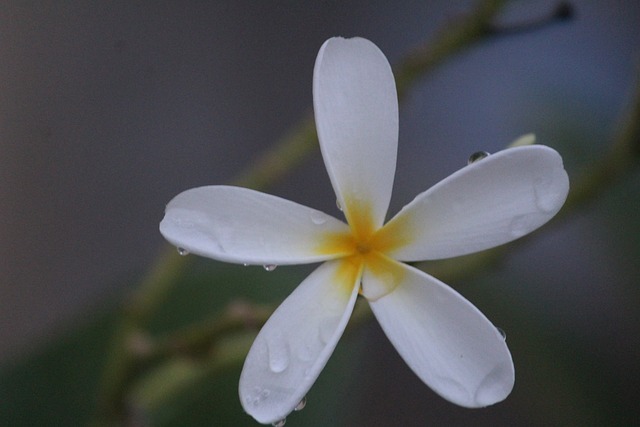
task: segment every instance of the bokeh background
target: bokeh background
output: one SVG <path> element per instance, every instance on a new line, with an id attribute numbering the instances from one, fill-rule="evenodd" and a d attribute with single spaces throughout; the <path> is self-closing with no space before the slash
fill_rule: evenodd
<path id="1" fill-rule="evenodd" d="M 201 185 L 230 182 L 311 110 L 311 82 L 314 59 L 322 42 L 333 35 L 369 37 L 393 63 L 475 4 L 468 1 L 166 2 L 6 2 L 0 8 L 0 425 L 81 425 L 87 422 L 113 322 L 113 309 L 130 293 L 166 244 L 157 229 L 165 204 L 181 190 Z M 640 420 L 637 396 L 640 389 L 640 266 L 640 176 L 636 171 L 560 224 L 542 232 L 477 277 L 451 284 L 505 331 L 517 371 L 515 391 L 505 402 L 484 410 L 462 410 L 436 396 L 409 371 L 374 321 L 347 334 L 310 395 L 307 409 L 291 417 L 287 425 L 385 426 L 389 425 L 638 425 Z M 419 81 L 401 105 L 398 166 L 391 212 L 466 163 L 468 155 L 479 150 L 497 152 L 521 134 L 535 132 L 539 141 L 559 150 L 572 179 L 607 149 L 629 104 L 640 65 L 640 3 L 634 0 L 606 2 L 575 0 L 574 19 L 529 32 L 498 37 L 462 53 Z M 199 260 L 159 315 L 155 327 L 168 328 L 215 313 L 235 298 L 274 303 L 281 301 L 310 269 L 285 267 L 271 273 Z M 236 387 L 240 366 L 231 367 L 190 390 L 164 398 L 140 398 L 140 419 L 155 425 L 255 425 L 239 408 Z M 268 191 L 338 216 L 334 196 L 318 153 Z M 547 16 L 559 3 L 555 1 L 512 1 L 497 22 L 508 27 Z"/>

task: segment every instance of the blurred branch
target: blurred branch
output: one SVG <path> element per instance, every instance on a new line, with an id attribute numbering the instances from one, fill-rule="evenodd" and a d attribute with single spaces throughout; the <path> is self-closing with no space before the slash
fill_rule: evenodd
<path id="1" fill-rule="evenodd" d="M 215 357 L 216 352 L 210 353 L 221 336 L 227 336 L 241 329 L 246 330 L 248 322 L 258 329 L 265 321 L 273 309 L 249 305 L 251 314 L 234 311 L 233 307 L 212 320 L 156 341 L 145 333 L 146 326 L 160 305 L 164 304 L 167 294 L 179 280 L 189 263 L 190 257 L 182 257 L 172 248 L 162 253 L 131 300 L 122 311 L 121 322 L 114 334 L 99 395 L 98 407 L 94 425 L 101 426 L 121 425 L 127 414 L 126 399 L 134 383 L 154 366 L 177 355 L 192 354 Z M 394 70 L 399 95 L 401 99 L 417 81 L 456 54 L 490 38 L 510 33 L 493 25 L 494 19 L 504 5 L 504 0 L 485 0 L 479 2 L 476 8 L 468 14 L 443 28 L 432 41 L 419 46 L 403 59 Z M 309 113 L 293 130 L 253 163 L 251 167 L 232 181 L 237 185 L 259 189 L 272 185 L 317 151 L 318 145 L 313 118 Z M 359 308 L 354 315 L 355 320 L 369 318 L 368 309 Z M 239 344 L 237 356 L 238 361 L 242 360 L 248 349 Z M 461 271 L 460 264 L 448 271 Z M 220 366 L 208 359 L 211 366 Z"/>
<path id="2" fill-rule="evenodd" d="M 501 35 L 512 35 L 532 32 L 548 26 L 553 23 L 563 22 L 572 19 L 574 16 L 574 8 L 569 2 L 562 2 L 557 5 L 556 8 L 546 15 L 529 21 L 507 26 L 494 25 L 488 30 Z"/>
<path id="3" fill-rule="evenodd" d="M 608 150 L 595 161 L 585 166 L 578 178 L 571 180 L 569 193 L 566 201 L 561 211 L 544 227 L 513 242 L 499 247 L 470 255 L 442 260 L 417 263 L 415 266 L 426 271 L 444 281 L 453 282 L 472 275 L 489 266 L 494 265 L 503 259 L 506 252 L 511 251 L 517 246 L 525 244 L 539 235 L 550 230 L 552 225 L 558 225 L 589 204 L 595 202 L 603 192 L 609 189 L 638 169 L 640 162 L 640 72 L 635 87 L 631 90 L 633 94 L 629 108 L 622 116 L 618 132 L 612 139 Z"/>
<path id="4" fill-rule="evenodd" d="M 495 18 L 507 2 L 503 0 L 481 1 L 473 12 L 460 17 L 449 25 L 443 27 L 436 37 L 437 42 L 420 45 L 412 51 L 393 68 L 399 97 L 401 100 L 414 83 L 427 72 L 463 50 L 473 47 L 476 43 L 503 36 L 508 36 L 536 31 L 555 23 L 571 19 L 573 15 L 573 10 L 570 4 L 565 2 L 559 4 L 548 14 L 533 21 L 506 26 L 499 25 L 494 22 Z"/>
<path id="5" fill-rule="evenodd" d="M 178 400 L 193 399 L 192 394 L 185 398 L 186 393 L 197 393 L 203 389 L 207 389 L 203 385 L 225 370 L 239 367 L 247 354 L 258 331 L 272 314 L 274 307 L 237 302 L 229 305 L 220 318 L 213 318 L 192 330 L 186 329 L 184 334 L 178 332 L 159 340 L 154 350 L 148 353 L 149 361 L 156 361 L 153 372 L 135 384 L 127 400 L 127 409 L 132 416 L 141 415 L 145 419 L 145 414 L 152 413 L 172 405 Z M 356 331 L 372 317 L 369 305 L 360 298 L 357 302 L 343 337 L 347 337 Z"/>
<path id="6" fill-rule="evenodd" d="M 276 308 L 275 306 L 254 304 L 243 301 L 238 301 L 229 305 L 222 313 L 196 325 L 189 326 L 182 330 L 172 333 L 168 336 L 149 341 L 139 356 L 150 363 L 176 356 L 186 356 L 192 358 L 204 358 L 215 353 L 217 342 L 226 335 L 241 331 L 253 331 L 257 334 Z M 350 319 L 348 330 L 351 330 L 359 326 L 371 313 L 368 304 L 360 304 L 360 299 Z M 237 360 L 241 361 L 248 349 Z"/>
<path id="7" fill-rule="evenodd" d="M 455 54 L 471 47 L 478 42 L 485 40 L 489 37 L 498 33 L 490 30 L 493 26 L 493 21 L 506 2 L 503 0 L 490 0 L 480 2 L 474 11 L 461 17 L 456 21 L 442 28 L 435 38 L 434 43 L 426 43 L 418 46 L 402 59 L 394 69 L 398 97 L 402 99 L 413 84 L 425 74 Z"/>
<path id="8" fill-rule="evenodd" d="M 640 158 L 640 71 L 637 77 L 632 100 L 629 110 L 623 118 L 618 134 L 613 140 L 608 151 L 600 156 L 598 160 L 586 167 L 579 179 L 575 181 L 560 217 L 562 217 L 576 209 L 594 200 L 604 191 L 619 181 L 638 165 Z"/>
<path id="9" fill-rule="evenodd" d="M 270 149 L 259 158 L 245 171 L 233 180 L 234 185 L 256 189 L 263 189 L 279 181 L 319 148 L 314 120 L 312 114 L 307 114 L 307 116 Z"/>
<path id="10" fill-rule="evenodd" d="M 187 356 L 193 358 L 203 358 L 215 351 L 216 344 L 221 337 L 234 332 L 251 330 L 258 331 L 268 319 L 275 309 L 275 306 L 260 305 L 242 301 L 238 301 L 228 305 L 222 313 L 195 325 L 191 325 L 182 330 L 174 332 L 167 336 L 156 339 L 154 343 L 140 355 L 149 362 L 155 361 L 178 355 Z"/>

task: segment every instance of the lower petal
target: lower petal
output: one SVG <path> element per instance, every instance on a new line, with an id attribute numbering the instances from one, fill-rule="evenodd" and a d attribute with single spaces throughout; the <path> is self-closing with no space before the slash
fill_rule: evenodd
<path id="1" fill-rule="evenodd" d="M 404 267 L 403 280 L 392 292 L 370 303 L 372 310 L 386 334 L 404 360 L 422 381 L 445 399 L 464 407 L 484 407 L 504 400 L 512 390 L 514 383 L 514 369 L 510 353 L 500 332 L 479 310 L 450 287 L 434 278 L 412 267 L 398 263 Z"/>
<path id="2" fill-rule="evenodd" d="M 361 268 L 346 261 L 337 260 L 324 263 L 302 282 L 294 292 L 278 307 L 257 336 L 245 361 L 240 379 L 239 394 L 243 408 L 259 422 L 266 424 L 276 422 L 286 417 L 302 400 L 326 364 L 345 328 L 354 306 L 358 293 Z"/>

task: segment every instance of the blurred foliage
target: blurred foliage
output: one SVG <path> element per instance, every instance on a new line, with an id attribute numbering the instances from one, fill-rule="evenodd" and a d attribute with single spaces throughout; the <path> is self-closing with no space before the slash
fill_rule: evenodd
<path id="1" fill-rule="evenodd" d="M 0 424 L 8 426 L 85 425 L 95 409 L 95 401 L 107 350 L 115 321 L 115 311 L 105 315 L 101 315 L 79 322 L 81 326 L 71 334 L 44 347 L 36 354 L 12 366 L 5 366 L 0 372 Z"/>
<path id="2" fill-rule="evenodd" d="M 70 425 L 87 425 L 94 413 L 100 381 L 112 334 L 118 320 L 119 307 L 113 303 L 111 309 L 93 319 L 84 319 L 81 327 L 63 339 L 52 343 L 31 358 L 1 370 L 0 420 L 4 426 Z M 241 409 L 237 389 L 242 359 L 238 359 L 234 346 L 245 352 L 258 331 L 256 327 L 218 342 L 219 350 L 213 364 L 206 355 L 182 355 L 164 361 L 136 381 L 127 397 L 128 424 L 133 425 L 176 426 L 197 426 L 256 425 Z M 171 293 L 150 322 L 150 340 L 158 339 L 194 322 L 202 322 L 238 301 L 238 296 L 251 300 L 281 302 L 303 278 L 310 269 L 293 267 L 267 272 L 260 266 L 245 267 L 198 260 Z M 341 406 L 345 390 L 334 387 L 353 370 L 364 341 L 356 335 L 346 334 L 308 398 L 313 404 L 305 408 L 305 425 L 316 426 L 328 425 Z M 228 357 L 220 353 L 229 352 Z"/>

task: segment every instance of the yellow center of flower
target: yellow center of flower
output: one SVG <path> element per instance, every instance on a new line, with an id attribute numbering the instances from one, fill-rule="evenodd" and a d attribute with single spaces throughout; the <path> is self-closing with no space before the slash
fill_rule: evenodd
<path id="1" fill-rule="evenodd" d="M 372 249 L 369 243 L 359 242 L 356 246 L 356 250 L 361 254 L 365 254 L 371 251 Z"/>
<path id="2" fill-rule="evenodd" d="M 318 251 L 323 254 L 336 256 L 343 260 L 338 273 L 337 282 L 342 283 L 349 289 L 359 282 L 364 271 L 371 275 L 371 289 L 376 288 L 375 290 L 364 289 L 365 296 L 377 298 L 393 290 L 402 278 L 402 271 L 397 262 L 387 256 L 390 251 L 407 243 L 407 234 L 388 232 L 385 227 L 377 227 L 372 218 L 370 207 L 363 203 L 353 202 L 352 198 L 345 205 L 345 214 L 350 227 L 350 232 L 327 234 L 318 247 Z"/>

